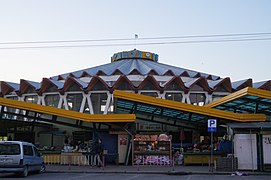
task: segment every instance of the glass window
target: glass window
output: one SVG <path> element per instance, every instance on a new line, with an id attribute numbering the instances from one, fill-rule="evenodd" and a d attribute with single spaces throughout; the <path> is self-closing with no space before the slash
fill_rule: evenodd
<path id="1" fill-rule="evenodd" d="M 23 145 L 23 149 L 24 155 L 33 156 L 34 153 L 33 152 L 32 146 L 27 145 Z"/>
<path id="2" fill-rule="evenodd" d="M 81 94 L 68 94 L 67 97 L 67 101 L 69 110 L 78 111 L 80 110 L 81 105 L 83 97 L 83 95 Z"/>
<path id="3" fill-rule="evenodd" d="M 140 89 L 145 90 L 151 90 L 155 89 L 154 85 L 150 82 L 148 82 Z"/>
<path id="4" fill-rule="evenodd" d="M 15 113 L 17 109 L 15 108 L 7 107 L 7 112 L 14 113 Z M 9 96 L 11 97 L 7 97 L 7 99 L 18 100 L 18 96 Z M 15 119 L 16 117 L 17 116 L 13 115 L 8 114 L 7 117 L 9 119 Z"/>
<path id="5" fill-rule="evenodd" d="M 50 87 L 45 91 L 48 92 L 54 92 L 58 91 L 57 87 L 54 85 Z"/>
<path id="6" fill-rule="evenodd" d="M 0 144 L 0 155 L 19 155 L 20 153 L 20 148 L 19 144 Z"/>
<path id="7" fill-rule="evenodd" d="M 82 112 L 89 114 L 90 113 L 90 109 L 87 101 L 85 102 L 84 111 Z"/>
<path id="8" fill-rule="evenodd" d="M 114 111 L 114 106 L 111 102 L 111 106 L 110 104 L 108 111 L 108 114 L 112 114 Z"/>
<path id="9" fill-rule="evenodd" d="M 60 99 L 59 95 L 55 94 L 53 95 L 46 95 L 45 98 L 45 103 L 47 106 L 58 107 L 58 104 Z"/>
<path id="10" fill-rule="evenodd" d="M 165 95 L 165 99 L 171 100 L 175 101 L 182 102 L 182 93 L 166 93 Z"/>
<path id="11" fill-rule="evenodd" d="M 30 96 L 25 96 L 25 102 L 29 102 L 32 103 L 37 104 L 38 100 L 38 96 L 34 95 L 28 95 Z"/>
<path id="12" fill-rule="evenodd" d="M 39 155 L 38 151 L 36 147 L 34 147 L 34 152 L 37 157 Z"/>
<path id="13" fill-rule="evenodd" d="M 141 92 L 142 95 L 145 95 L 153 97 L 157 97 L 158 96 L 157 92 Z"/>
<path id="14" fill-rule="evenodd" d="M 105 90 L 106 88 L 104 84 L 99 81 L 94 85 L 94 86 L 92 90 L 93 91 Z"/>
<path id="15" fill-rule="evenodd" d="M 195 105 L 202 106 L 205 104 L 206 96 L 205 94 L 201 93 L 191 93 L 190 96 L 190 100 L 191 104 Z"/>
<path id="16" fill-rule="evenodd" d="M 69 91 L 81 91 L 80 87 L 76 84 L 73 84 L 69 89 Z"/>
<path id="17" fill-rule="evenodd" d="M 175 82 L 174 82 L 172 83 L 171 83 L 167 89 L 168 90 L 180 90 L 180 86 Z M 164 81 L 163 83 L 165 83 Z"/>
<path id="18" fill-rule="evenodd" d="M 131 90 L 130 84 L 128 82 L 124 81 L 117 87 L 117 89 L 122 90 Z"/>
<path id="19" fill-rule="evenodd" d="M 93 109 L 95 115 L 96 114 L 103 114 L 103 112 L 104 112 L 107 100 L 107 93 L 92 93 L 90 96 Z"/>
<path id="20" fill-rule="evenodd" d="M 7 99 L 9 99 L 18 100 L 18 96 L 11 96 L 7 97 Z"/>

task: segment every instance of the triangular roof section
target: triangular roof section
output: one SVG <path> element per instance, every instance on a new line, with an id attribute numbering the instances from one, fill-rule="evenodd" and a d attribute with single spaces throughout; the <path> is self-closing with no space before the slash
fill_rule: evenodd
<path id="1" fill-rule="evenodd" d="M 187 71 L 183 71 L 179 76 L 184 77 L 190 77 Z"/>
<path id="2" fill-rule="evenodd" d="M 143 75 L 136 69 L 134 69 L 130 71 L 128 75 Z"/>
<path id="3" fill-rule="evenodd" d="M 20 82 L 20 91 L 19 89 L 20 94 L 24 94 L 28 92 L 29 88 L 30 90 L 30 91 L 34 92 L 39 91 L 39 90 L 41 86 L 41 84 L 40 83 L 27 80 L 21 79 Z"/>
<path id="4" fill-rule="evenodd" d="M 154 70 L 152 68 L 151 72 L 150 70 L 148 74 L 150 75 L 154 75 L 152 76 L 157 75 L 159 74 Z"/>
<path id="5" fill-rule="evenodd" d="M 123 73 L 118 69 L 117 69 L 111 74 L 114 75 L 122 75 Z"/>
<path id="6" fill-rule="evenodd" d="M 0 81 L 1 91 L 2 96 L 6 95 L 12 92 L 18 92 L 20 87 L 20 84 L 9 82 L 4 81 Z"/>
<path id="7" fill-rule="evenodd" d="M 184 83 L 187 88 L 191 89 L 196 85 L 200 86 L 204 90 L 210 93 L 211 91 L 211 90 L 207 82 L 206 78 L 200 77 L 195 79 L 194 79 L 191 81 L 186 82 Z"/>
<path id="8" fill-rule="evenodd" d="M 49 79 L 58 80 L 63 80 L 65 79 L 61 76 L 63 75 L 59 75 L 52 78 L 52 77 Z"/>
<path id="9" fill-rule="evenodd" d="M 175 76 L 173 72 L 170 70 L 166 71 L 163 75 L 164 76 Z"/>
<path id="10" fill-rule="evenodd" d="M 114 91 L 115 89 L 124 90 L 129 90 L 127 89 L 120 89 L 120 86 L 121 88 L 124 84 L 124 87 L 129 87 L 131 91 L 132 90 L 136 90 L 136 89 L 132 83 L 127 77 L 128 76 L 122 75 L 121 75 L 115 83 L 113 87 Z"/>
<path id="11" fill-rule="evenodd" d="M 162 89 L 168 81 L 169 82 L 174 76 L 165 76 L 153 75 L 153 76 L 155 79 L 159 84 Z"/>
<path id="12" fill-rule="evenodd" d="M 234 82 L 232 82 L 232 86 L 233 90 L 237 91 L 247 87 L 252 87 L 252 79 L 250 78 L 248 79 L 242 80 Z"/>
<path id="13" fill-rule="evenodd" d="M 73 73 L 69 73 L 60 75 L 57 76 L 62 78 L 58 78 L 56 79 L 55 77 L 51 77 L 50 79 L 55 80 L 64 80 L 72 74 Z"/>
<path id="14" fill-rule="evenodd" d="M 99 78 L 100 78 L 106 83 L 109 88 L 112 88 L 117 80 L 119 79 L 120 75 L 113 75 L 109 76 L 99 76 Z"/>
<path id="15" fill-rule="evenodd" d="M 208 75 L 206 78 L 206 79 L 211 80 L 217 80 L 222 79 L 220 77 L 216 77 L 212 75 Z"/>
<path id="16" fill-rule="evenodd" d="M 54 87 L 56 87 L 54 88 L 58 90 L 58 91 L 62 89 L 64 85 L 64 83 L 59 81 L 53 80 L 54 79 L 43 78 L 41 85 L 41 87 L 39 93 L 40 94 L 41 94 L 48 91 L 49 88 Z"/>
<path id="17" fill-rule="evenodd" d="M 267 90 L 271 91 L 271 80 L 266 80 L 268 81 L 264 81 L 253 83 L 253 88 L 264 89 L 262 90 Z"/>
<path id="18" fill-rule="evenodd" d="M 8 85 L 14 89 L 14 91 L 18 91 L 20 87 L 20 84 L 11 82 L 6 82 Z"/>
<path id="19" fill-rule="evenodd" d="M 80 78 L 85 77 L 91 77 L 91 75 L 90 75 L 85 71 L 84 70 L 80 76 Z"/>
<path id="20" fill-rule="evenodd" d="M 87 89 L 86 90 L 86 91 L 97 90 L 102 90 L 98 88 L 99 84 L 101 86 L 108 90 L 110 90 L 110 89 L 106 83 L 98 76 L 94 75 L 96 76 L 93 76 L 89 84 L 88 85 Z"/>
<path id="21" fill-rule="evenodd" d="M 181 77 L 174 76 L 172 79 L 165 84 L 163 90 L 169 90 L 167 89 L 174 90 L 181 90 L 185 92 L 186 93 L 187 93 L 189 89 L 185 86 L 184 82 L 179 78 Z M 173 87 L 174 85 L 175 83 L 177 86 L 178 87 Z"/>
<path id="22" fill-rule="evenodd" d="M 202 77 L 201 73 L 197 72 L 193 77 L 194 78 L 198 78 Z"/>
<path id="23" fill-rule="evenodd" d="M 88 84 L 89 83 L 86 83 L 80 80 L 73 77 L 68 77 L 65 82 L 63 87 L 63 91 L 65 92 L 70 90 L 69 89 L 74 85 L 76 85 L 80 88 L 78 89 L 84 90 L 82 89 L 87 88 Z"/>
<path id="24" fill-rule="evenodd" d="M 232 92 L 232 89 L 231 82 L 230 78 L 227 77 L 227 78 L 217 80 L 213 81 L 214 80 L 209 80 L 207 81 L 209 86 L 212 90 L 212 91 L 216 91 L 217 89 L 221 87 L 222 88 L 226 91 L 228 92 Z"/>
<path id="25" fill-rule="evenodd" d="M 128 81 L 132 81 L 131 82 L 135 88 L 138 87 L 145 78 L 145 76 L 141 75 L 127 75 L 129 76 L 125 76 L 130 80 Z"/>
<path id="26" fill-rule="evenodd" d="M 154 89 L 161 91 L 162 90 L 159 85 L 159 84 L 152 75 L 150 75 L 146 77 L 140 84 L 137 89 L 140 90 L 148 90 L 150 89 L 146 88 L 146 85 L 150 84 L 149 83 L 154 87 L 151 87 L 152 91 Z"/>
<path id="27" fill-rule="evenodd" d="M 95 74 L 98 76 L 105 76 L 106 74 L 104 71 L 100 70 Z"/>

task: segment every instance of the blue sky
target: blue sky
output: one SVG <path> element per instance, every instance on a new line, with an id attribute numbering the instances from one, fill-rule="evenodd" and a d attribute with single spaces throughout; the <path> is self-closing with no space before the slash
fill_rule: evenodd
<path id="1" fill-rule="evenodd" d="M 55 48 L 29 49 L 1 49 L 7 47 L 15 47 L 2 43 L 12 42 L 66 40 L 126 38 L 134 38 L 135 33 L 141 38 L 198 35 L 245 33 L 266 32 L 271 32 L 271 1 L 267 0 L 203 0 L 194 1 L 174 0 L 140 0 L 134 1 L 128 0 L 11 0 L 0 0 L 0 57 L 1 62 L 0 81 L 18 82 L 22 79 L 40 82 L 43 78 L 104 64 L 110 62 L 110 58 L 114 53 L 135 48 L 159 54 L 159 62 L 225 77 L 230 77 L 234 81 L 250 78 L 255 82 L 271 79 L 270 69 L 271 65 L 271 40 L 263 41 L 230 42 L 210 43 L 171 44 L 165 45 L 139 45 L 139 40 L 128 46 L 113 46 L 99 47 Z"/>

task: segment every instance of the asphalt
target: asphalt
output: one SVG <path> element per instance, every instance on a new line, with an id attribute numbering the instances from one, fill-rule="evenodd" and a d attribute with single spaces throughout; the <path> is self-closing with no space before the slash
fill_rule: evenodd
<path id="1" fill-rule="evenodd" d="M 215 169 L 212 171 L 209 166 L 178 166 L 170 167 L 172 166 L 147 165 L 135 166 L 113 165 L 108 165 L 104 167 L 88 166 L 76 166 L 70 165 L 72 166 L 64 165 L 47 165 L 46 168 L 46 172 L 51 173 L 116 173 L 139 174 L 160 174 L 177 175 L 200 174 L 205 174 L 212 175 L 210 174 L 223 175 L 233 175 L 233 174 L 242 176 L 253 175 L 271 175 L 271 172 L 248 171 L 228 172 L 216 171 Z"/>

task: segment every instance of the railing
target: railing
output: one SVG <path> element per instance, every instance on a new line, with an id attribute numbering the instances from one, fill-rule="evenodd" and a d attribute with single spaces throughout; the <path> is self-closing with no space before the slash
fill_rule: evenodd
<path id="1" fill-rule="evenodd" d="M 44 154 L 43 156 L 45 164 L 51 165 L 55 164 L 62 165 L 72 165 L 85 166 L 83 165 L 95 166 L 98 164 L 96 155 L 94 154 L 86 153 L 86 154 L 79 152 L 64 152 L 66 153 L 56 154 Z M 104 165 L 104 155 L 101 159 Z"/>
<path id="2" fill-rule="evenodd" d="M 60 164 L 61 160 L 61 154 L 43 154 L 44 163 L 49 165 L 56 164 Z"/>

